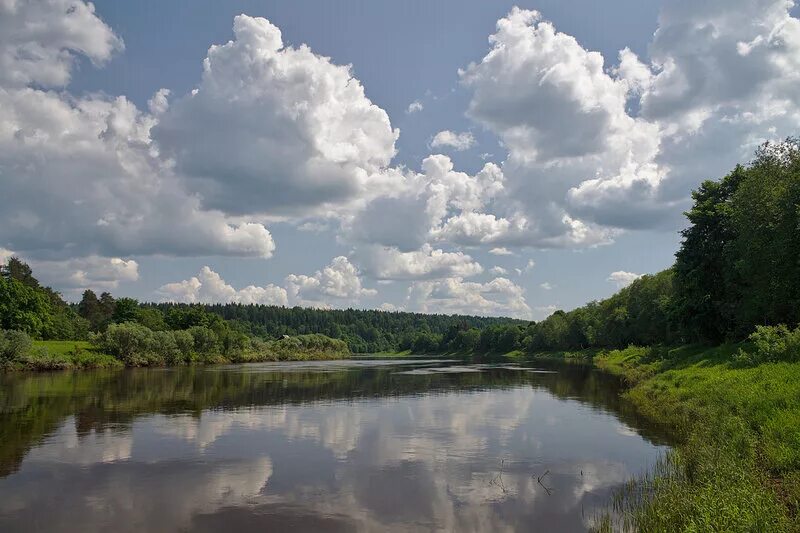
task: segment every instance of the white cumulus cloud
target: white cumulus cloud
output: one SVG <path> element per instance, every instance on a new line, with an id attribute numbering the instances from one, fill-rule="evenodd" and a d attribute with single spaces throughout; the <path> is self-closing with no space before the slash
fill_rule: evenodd
<path id="1" fill-rule="evenodd" d="M 233 218 L 221 211 L 204 209 L 195 194 L 186 190 L 181 179 L 173 174 L 171 163 L 164 161 L 150 133 L 159 119 L 153 114 L 142 112 L 124 96 L 91 95 L 77 98 L 65 90 L 48 90 L 44 87 L 66 85 L 77 56 L 83 54 L 99 66 L 123 45 L 94 13 L 92 5 L 81 1 L 63 2 L 57 0 L 1 3 L 0 60 L 7 66 L 0 78 L 0 176 L 2 180 L 0 242 L 29 258 L 40 257 L 70 259 L 93 256 L 110 257 L 139 254 L 190 255 L 244 255 L 270 257 L 276 245 L 262 221 Z M 167 92 L 159 91 L 150 104 L 155 113 L 163 113 Z"/>
<path id="2" fill-rule="evenodd" d="M 611 273 L 607 279 L 610 282 L 615 283 L 618 288 L 622 288 L 628 286 L 643 275 L 625 271 L 616 271 Z"/>
<path id="3" fill-rule="evenodd" d="M 432 139 L 430 143 L 430 147 L 433 148 L 450 147 L 457 151 L 464 151 L 476 145 L 476 141 L 471 132 L 464 132 L 458 133 L 448 130 L 444 130 L 437 133 Z"/>
<path id="4" fill-rule="evenodd" d="M 312 275 L 289 275 L 286 279 L 286 284 L 290 299 L 293 305 L 302 305 L 316 307 L 331 307 L 334 303 L 343 304 L 357 303 L 361 297 L 377 295 L 377 290 L 364 288 L 357 268 L 345 256 L 338 256 L 332 260 L 330 264 Z"/>
<path id="5" fill-rule="evenodd" d="M 163 301 L 172 301 L 188 303 L 226 303 L 259 304 L 286 306 L 288 302 L 287 291 L 283 288 L 270 284 L 264 287 L 251 285 L 238 290 L 229 284 L 216 272 L 208 266 L 204 266 L 198 275 L 179 282 L 169 283 L 160 287 L 157 292 Z"/>
<path id="6" fill-rule="evenodd" d="M 435 249 L 429 244 L 424 244 L 418 251 L 402 252 L 397 249 L 377 246 L 368 247 L 359 251 L 359 263 L 367 275 L 380 280 L 400 280 L 423 279 L 450 277 L 468 277 L 479 274 L 483 271 L 482 267 L 468 255 L 461 252 L 447 252 L 439 249 Z"/>
<path id="7" fill-rule="evenodd" d="M 239 15 L 233 21 L 234 40 L 211 47 L 203 64 L 202 79 L 195 90 L 171 104 L 154 129 L 154 135 L 165 154 L 174 160 L 178 172 L 185 176 L 190 187 L 200 194 L 204 206 L 238 214 L 267 213 L 298 214 L 346 204 L 371 193 L 377 182 L 386 178 L 381 172 L 396 154 L 394 144 L 400 132 L 392 129 L 388 115 L 366 97 L 361 83 L 352 76 L 349 67 L 336 65 L 328 58 L 317 55 L 304 45 L 296 48 L 284 45 L 280 30 L 266 19 Z"/>
<path id="8" fill-rule="evenodd" d="M 469 282 L 457 277 L 440 280 L 415 282 L 409 289 L 407 300 L 410 308 L 423 312 L 432 313 L 513 316 L 519 318 L 529 318 L 532 314 L 524 296 L 525 289 L 504 277 L 498 277 L 486 283 Z"/>

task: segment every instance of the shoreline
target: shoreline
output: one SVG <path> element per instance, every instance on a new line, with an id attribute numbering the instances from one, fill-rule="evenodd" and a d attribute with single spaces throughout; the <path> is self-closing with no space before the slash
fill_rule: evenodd
<path id="1" fill-rule="evenodd" d="M 127 364 L 119 358 L 102 351 L 87 341 L 33 341 L 31 351 L 21 359 L 7 362 L 0 369 L 0 373 L 32 372 L 71 371 L 135 368 L 165 368 L 200 365 L 232 364 L 266 362 L 317 360 L 321 361 L 347 359 L 353 355 L 341 350 L 295 349 L 273 349 L 259 352 L 248 351 L 227 355 L 219 353 L 194 353 L 191 360 L 170 364 L 161 364 L 157 362 L 146 364 Z"/>
<path id="2" fill-rule="evenodd" d="M 729 531 L 800 531 L 800 363 L 765 363 L 749 367 L 736 366 L 731 357 L 741 345 L 675 347 L 631 347 L 620 350 L 590 350 L 538 353 L 509 360 L 545 360 L 586 364 L 623 379 L 628 387 L 621 395 L 643 416 L 675 436 L 675 446 L 649 474 L 630 481 L 612 503 L 615 519 L 610 512 L 598 526 L 599 531 L 633 530 L 648 531 L 722 530 Z"/>

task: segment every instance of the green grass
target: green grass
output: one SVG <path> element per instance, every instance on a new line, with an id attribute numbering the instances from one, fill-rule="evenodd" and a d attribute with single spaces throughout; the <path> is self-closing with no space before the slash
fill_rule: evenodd
<path id="1" fill-rule="evenodd" d="M 67 355 L 77 352 L 75 351 L 89 350 L 93 349 L 88 341 L 75 341 L 49 340 L 47 341 L 33 341 L 34 348 L 40 347 L 45 348 L 53 355 Z"/>
<path id="2" fill-rule="evenodd" d="M 110 355 L 102 353 L 85 341 L 34 341 L 32 350 L 16 365 L 21 370 L 56 370 L 102 368 L 114 368 L 123 366 L 122 362 Z"/>
<path id="3" fill-rule="evenodd" d="M 662 425 L 674 434 L 677 444 L 650 475 L 632 482 L 615 502 L 617 524 L 608 519 L 600 529 L 629 528 L 641 531 L 800 531 L 800 363 L 769 363 L 750 368 L 738 368 L 731 362 L 738 346 L 703 347 L 685 346 L 680 348 L 638 347 L 584 354 L 601 369 L 623 377 L 632 387 L 624 394 L 646 417 Z"/>

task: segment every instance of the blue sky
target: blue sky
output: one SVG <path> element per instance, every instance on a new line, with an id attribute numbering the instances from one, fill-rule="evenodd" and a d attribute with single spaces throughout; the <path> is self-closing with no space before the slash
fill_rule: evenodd
<path id="1" fill-rule="evenodd" d="M 6 66 L 0 105 L 0 179 L 9 193 L 0 234 L 0 254 L 16 253 L 29 261 L 44 280 L 74 299 L 85 287 L 148 300 L 230 301 L 510 315 L 539 320 L 556 308 L 568 309 L 610 294 L 639 274 L 658 272 L 672 263 L 691 190 L 703 179 L 718 177 L 748 156 L 758 143 L 797 133 L 800 103 L 796 90 L 800 30 L 795 6 L 776 0 L 713 1 L 698 7 L 687 1 L 393 2 L 97 1 L 93 10 L 83 2 L 36 0 L 0 11 L 0 57 Z"/>

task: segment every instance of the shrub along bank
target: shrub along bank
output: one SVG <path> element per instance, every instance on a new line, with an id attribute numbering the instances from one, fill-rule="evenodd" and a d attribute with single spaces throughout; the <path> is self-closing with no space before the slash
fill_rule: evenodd
<path id="1" fill-rule="evenodd" d="M 224 341 L 211 329 L 199 325 L 185 330 L 155 331 L 136 323 L 111 324 L 103 333 L 92 336 L 91 341 L 32 341 L 25 332 L 0 330 L 0 370 L 60 370 L 64 369 L 156 366 L 296 360 L 342 359 L 351 355 L 345 342 L 317 334 L 303 335 L 268 341 L 242 336 Z"/>

